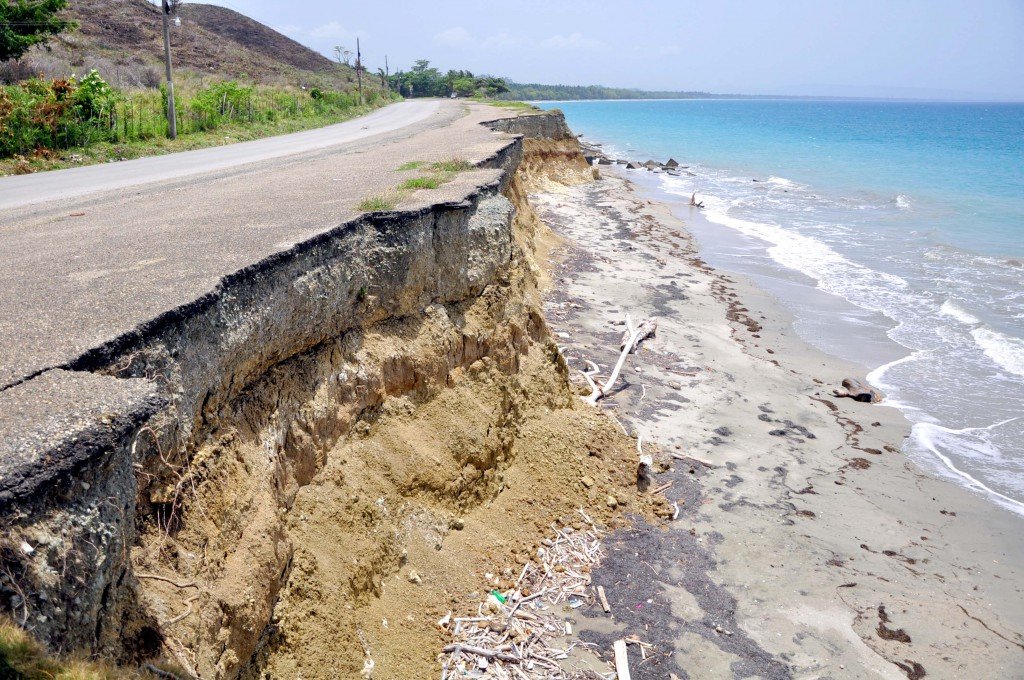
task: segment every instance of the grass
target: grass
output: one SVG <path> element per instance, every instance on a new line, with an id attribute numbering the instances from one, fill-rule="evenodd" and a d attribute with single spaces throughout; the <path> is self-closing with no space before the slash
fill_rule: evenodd
<path id="1" fill-rule="evenodd" d="M 474 97 L 473 101 L 502 108 L 521 110 L 539 110 L 534 105 L 521 101 L 508 101 Z"/>
<path id="2" fill-rule="evenodd" d="M 0 680 L 152 680 L 169 677 L 185 678 L 190 676 L 176 665 L 160 661 L 153 661 L 140 668 L 119 667 L 78 658 L 69 658 L 50 655 L 44 647 L 19 626 L 6 617 L 0 616 Z"/>
<path id="3" fill-rule="evenodd" d="M 433 174 L 431 175 L 412 178 L 401 183 L 398 187 L 399 191 L 403 191 L 425 189 L 436 189 L 449 179 L 440 174 Z"/>
<path id="4" fill-rule="evenodd" d="M 21 174 L 97 164 L 217 146 L 323 127 L 367 114 L 377 107 L 371 106 L 360 106 L 338 114 L 279 120 L 271 123 L 227 124 L 213 130 L 182 135 L 175 141 L 165 138 L 119 143 L 102 142 L 86 147 L 79 147 L 61 151 L 53 151 L 30 156 L 0 159 L 0 176 Z M 390 103 L 381 101 L 382 106 Z"/>
<path id="5" fill-rule="evenodd" d="M 441 173 L 457 173 L 470 170 L 474 168 L 473 164 L 464 159 L 457 158 L 444 161 L 435 162 L 430 166 L 433 171 Z"/>
<path id="6" fill-rule="evenodd" d="M 358 204 L 357 209 L 361 212 L 379 212 L 392 211 L 396 206 L 397 202 L 396 198 L 386 195 L 377 195 L 379 196 L 368 197 L 364 199 Z"/>
<path id="7" fill-rule="evenodd" d="M 402 200 L 411 192 L 419 190 L 433 190 L 450 181 L 461 172 L 473 169 L 474 165 L 465 159 L 455 158 L 431 163 L 423 161 L 410 161 L 398 167 L 396 171 L 408 171 L 420 169 L 427 169 L 430 173 L 415 177 L 403 181 L 394 189 L 386 194 L 365 198 L 356 207 L 361 212 L 374 212 L 394 210 L 398 202 Z"/>
<path id="8" fill-rule="evenodd" d="M 149 675 L 130 675 L 86 661 L 57 659 L 48 655 L 42 645 L 35 641 L 23 630 L 9 620 L 0 618 L 0 678 L 16 680 L 117 680 L 130 677 L 153 677 Z"/>

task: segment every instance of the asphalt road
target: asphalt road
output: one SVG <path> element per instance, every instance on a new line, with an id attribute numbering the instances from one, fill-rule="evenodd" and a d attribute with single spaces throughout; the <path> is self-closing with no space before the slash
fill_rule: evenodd
<path id="1" fill-rule="evenodd" d="M 46 371 L 70 364 L 82 354 L 215 290 L 223 278 L 356 218 L 361 200 L 390 191 L 412 174 L 397 169 L 407 162 L 462 158 L 475 162 L 490 157 L 503 142 L 479 122 L 497 117 L 494 109 L 452 101 L 418 101 L 396 104 L 372 115 L 320 130 L 180 154 L 0 180 L 0 392 Z M 460 199 L 469 189 L 458 180 L 436 190 L 406 196 L 412 203 Z M 467 182 L 492 170 L 463 173 Z"/>
<path id="2" fill-rule="evenodd" d="M 0 210 L 15 208 L 48 201 L 78 197 L 98 192 L 163 181 L 230 168 L 235 166 L 328 148 L 401 129 L 425 119 L 438 110 L 441 102 L 416 100 L 394 104 L 360 118 L 323 128 L 247 142 L 134 160 L 20 176 L 0 178 Z"/>

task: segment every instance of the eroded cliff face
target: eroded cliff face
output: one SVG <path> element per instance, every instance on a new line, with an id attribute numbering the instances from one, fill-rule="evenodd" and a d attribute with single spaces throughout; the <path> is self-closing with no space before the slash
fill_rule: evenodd
<path id="1" fill-rule="evenodd" d="M 490 124 L 527 137 L 508 140 L 484 165 L 497 171 L 466 200 L 415 211 L 370 215 L 295 249 L 288 256 L 241 273 L 226 291 L 179 314 L 138 345 L 100 348 L 81 367 L 157 387 L 166 407 L 145 417 L 69 487 L 47 491 L 12 515 L 4 561 L 22 595 L 6 606 L 38 618 L 38 631 L 56 648 L 86 649 L 126 662 L 164 655 L 197 677 L 357 677 L 371 658 L 380 678 L 420 678 L 431 674 L 441 635 L 433 623 L 459 598 L 480 587 L 482 570 L 494 562 L 501 579 L 541 539 L 550 522 L 615 490 L 624 505 L 643 503 L 630 490 L 632 448 L 612 424 L 577 399 L 540 312 L 535 251 L 543 229 L 526 200 L 528 189 L 552 182 L 586 182 L 592 175 L 560 114 L 546 114 Z M 31 555 L 11 554 L 21 536 L 40 547 Z M 597 480 L 588 488 L 577 483 L 584 469 Z M 72 574 L 56 567 L 71 554 Z"/>

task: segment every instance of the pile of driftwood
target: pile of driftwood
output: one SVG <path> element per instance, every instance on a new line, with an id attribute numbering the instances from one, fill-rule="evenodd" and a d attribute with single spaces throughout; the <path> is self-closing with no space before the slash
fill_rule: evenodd
<path id="1" fill-rule="evenodd" d="M 603 556 L 600 540 L 601 532 L 582 509 L 577 511 L 586 523 L 582 529 L 552 527 L 553 537 L 545 540 L 537 555 L 539 563 L 528 562 L 523 568 L 513 588 L 502 593 L 492 592 L 473 616 L 452 618 L 451 612 L 437 623 L 451 632 L 453 642 L 444 648 L 442 680 L 461 678 L 493 678 L 505 680 L 570 680 L 559 664 L 575 646 L 586 643 L 567 641 L 572 633 L 571 625 L 559 612 L 566 606 L 576 608 L 594 603 L 597 593 L 591 585 L 590 573 Z"/>

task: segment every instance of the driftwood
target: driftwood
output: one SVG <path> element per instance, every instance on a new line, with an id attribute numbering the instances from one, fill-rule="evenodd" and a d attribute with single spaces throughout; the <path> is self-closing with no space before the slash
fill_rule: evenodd
<path id="1" fill-rule="evenodd" d="M 673 485 L 673 481 L 669 481 L 655 488 L 651 489 L 650 494 L 656 494 L 665 491 Z"/>
<path id="2" fill-rule="evenodd" d="M 578 508 L 577 512 L 586 525 L 580 529 L 551 525 L 551 538 L 545 538 L 537 551 L 538 562 L 531 561 L 524 565 L 514 585 L 503 593 L 503 603 L 489 595 L 487 604 L 479 603 L 475 615 L 449 618 L 449 633 L 455 638 L 443 648 L 447 656 L 443 661 L 442 680 L 471 677 L 485 677 L 501 680 L 567 680 L 570 676 L 558 667 L 581 642 L 558 639 L 572 631 L 565 621 L 565 605 L 574 609 L 597 602 L 596 589 L 591 580 L 591 573 L 603 555 L 600 531 L 584 510 Z"/>
<path id="3" fill-rule="evenodd" d="M 620 374 L 628 355 L 635 351 L 644 339 L 653 335 L 656 330 L 657 322 L 653 320 L 643 321 L 638 327 L 633 325 L 631 317 L 627 313 L 626 318 L 627 330 L 620 347 L 621 351 L 619 358 L 611 374 L 603 385 L 599 385 L 595 380 L 600 368 L 592 361 L 587 360 L 588 371 L 581 371 L 591 389 L 591 394 L 583 398 L 587 402 L 594 405 L 611 391 Z"/>
<path id="4" fill-rule="evenodd" d="M 452 644 L 443 648 L 443 652 L 447 653 L 458 652 L 477 655 L 485 658 L 498 660 L 510 663 L 520 663 L 521 659 L 511 654 L 483 648 L 461 644 Z"/>
<path id="5" fill-rule="evenodd" d="M 642 490 L 648 487 L 651 482 L 651 477 L 653 470 L 653 457 L 649 454 L 644 453 L 642 447 L 642 436 L 638 436 L 637 443 L 638 460 L 637 477 L 637 484 Z"/>
<path id="6" fill-rule="evenodd" d="M 597 594 L 603 610 L 606 613 L 610 613 L 611 609 L 610 605 L 607 599 L 605 591 L 603 587 L 599 585 L 597 588 Z"/>
<path id="7" fill-rule="evenodd" d="M 631 678 L 628 661 L 627 645 L 625 640 L 616 640 L 613 644 L 616 674 L 617 680 L 631 680 Z"/>
<path id="8" fill-rule="evenodd" d="M 842 381 L 843 390 L 838 389 L 833 390 L 833 394 L 838 397 L 848 397 L 860 402 L 871 403 L 877 403 L 882 401 L 883 397 L 882 393 L 868 384 L 854 378 L 847 378 Z"/>
<path id="9" fill-rule="evenodd" d="M 685 454 L 671 453 L 672 457 L 677 460 L 690 460 L 701 464 L 709 468 L 718 468 L 720 466 L 705 459 L 690 455 Z"/>
<path id="10" fill-rule="evenodd" d="M 620 350 L 625 350 L 628 343 L 629 349 L 629 353 L 635 353 L 643 341 L 656 335 L 658 319 L 654 318 L 642 321 L 635 329 L 635 338 L 629 325 L 627 316 L 627 331 L 624 332 L 620 342 Z"/>

